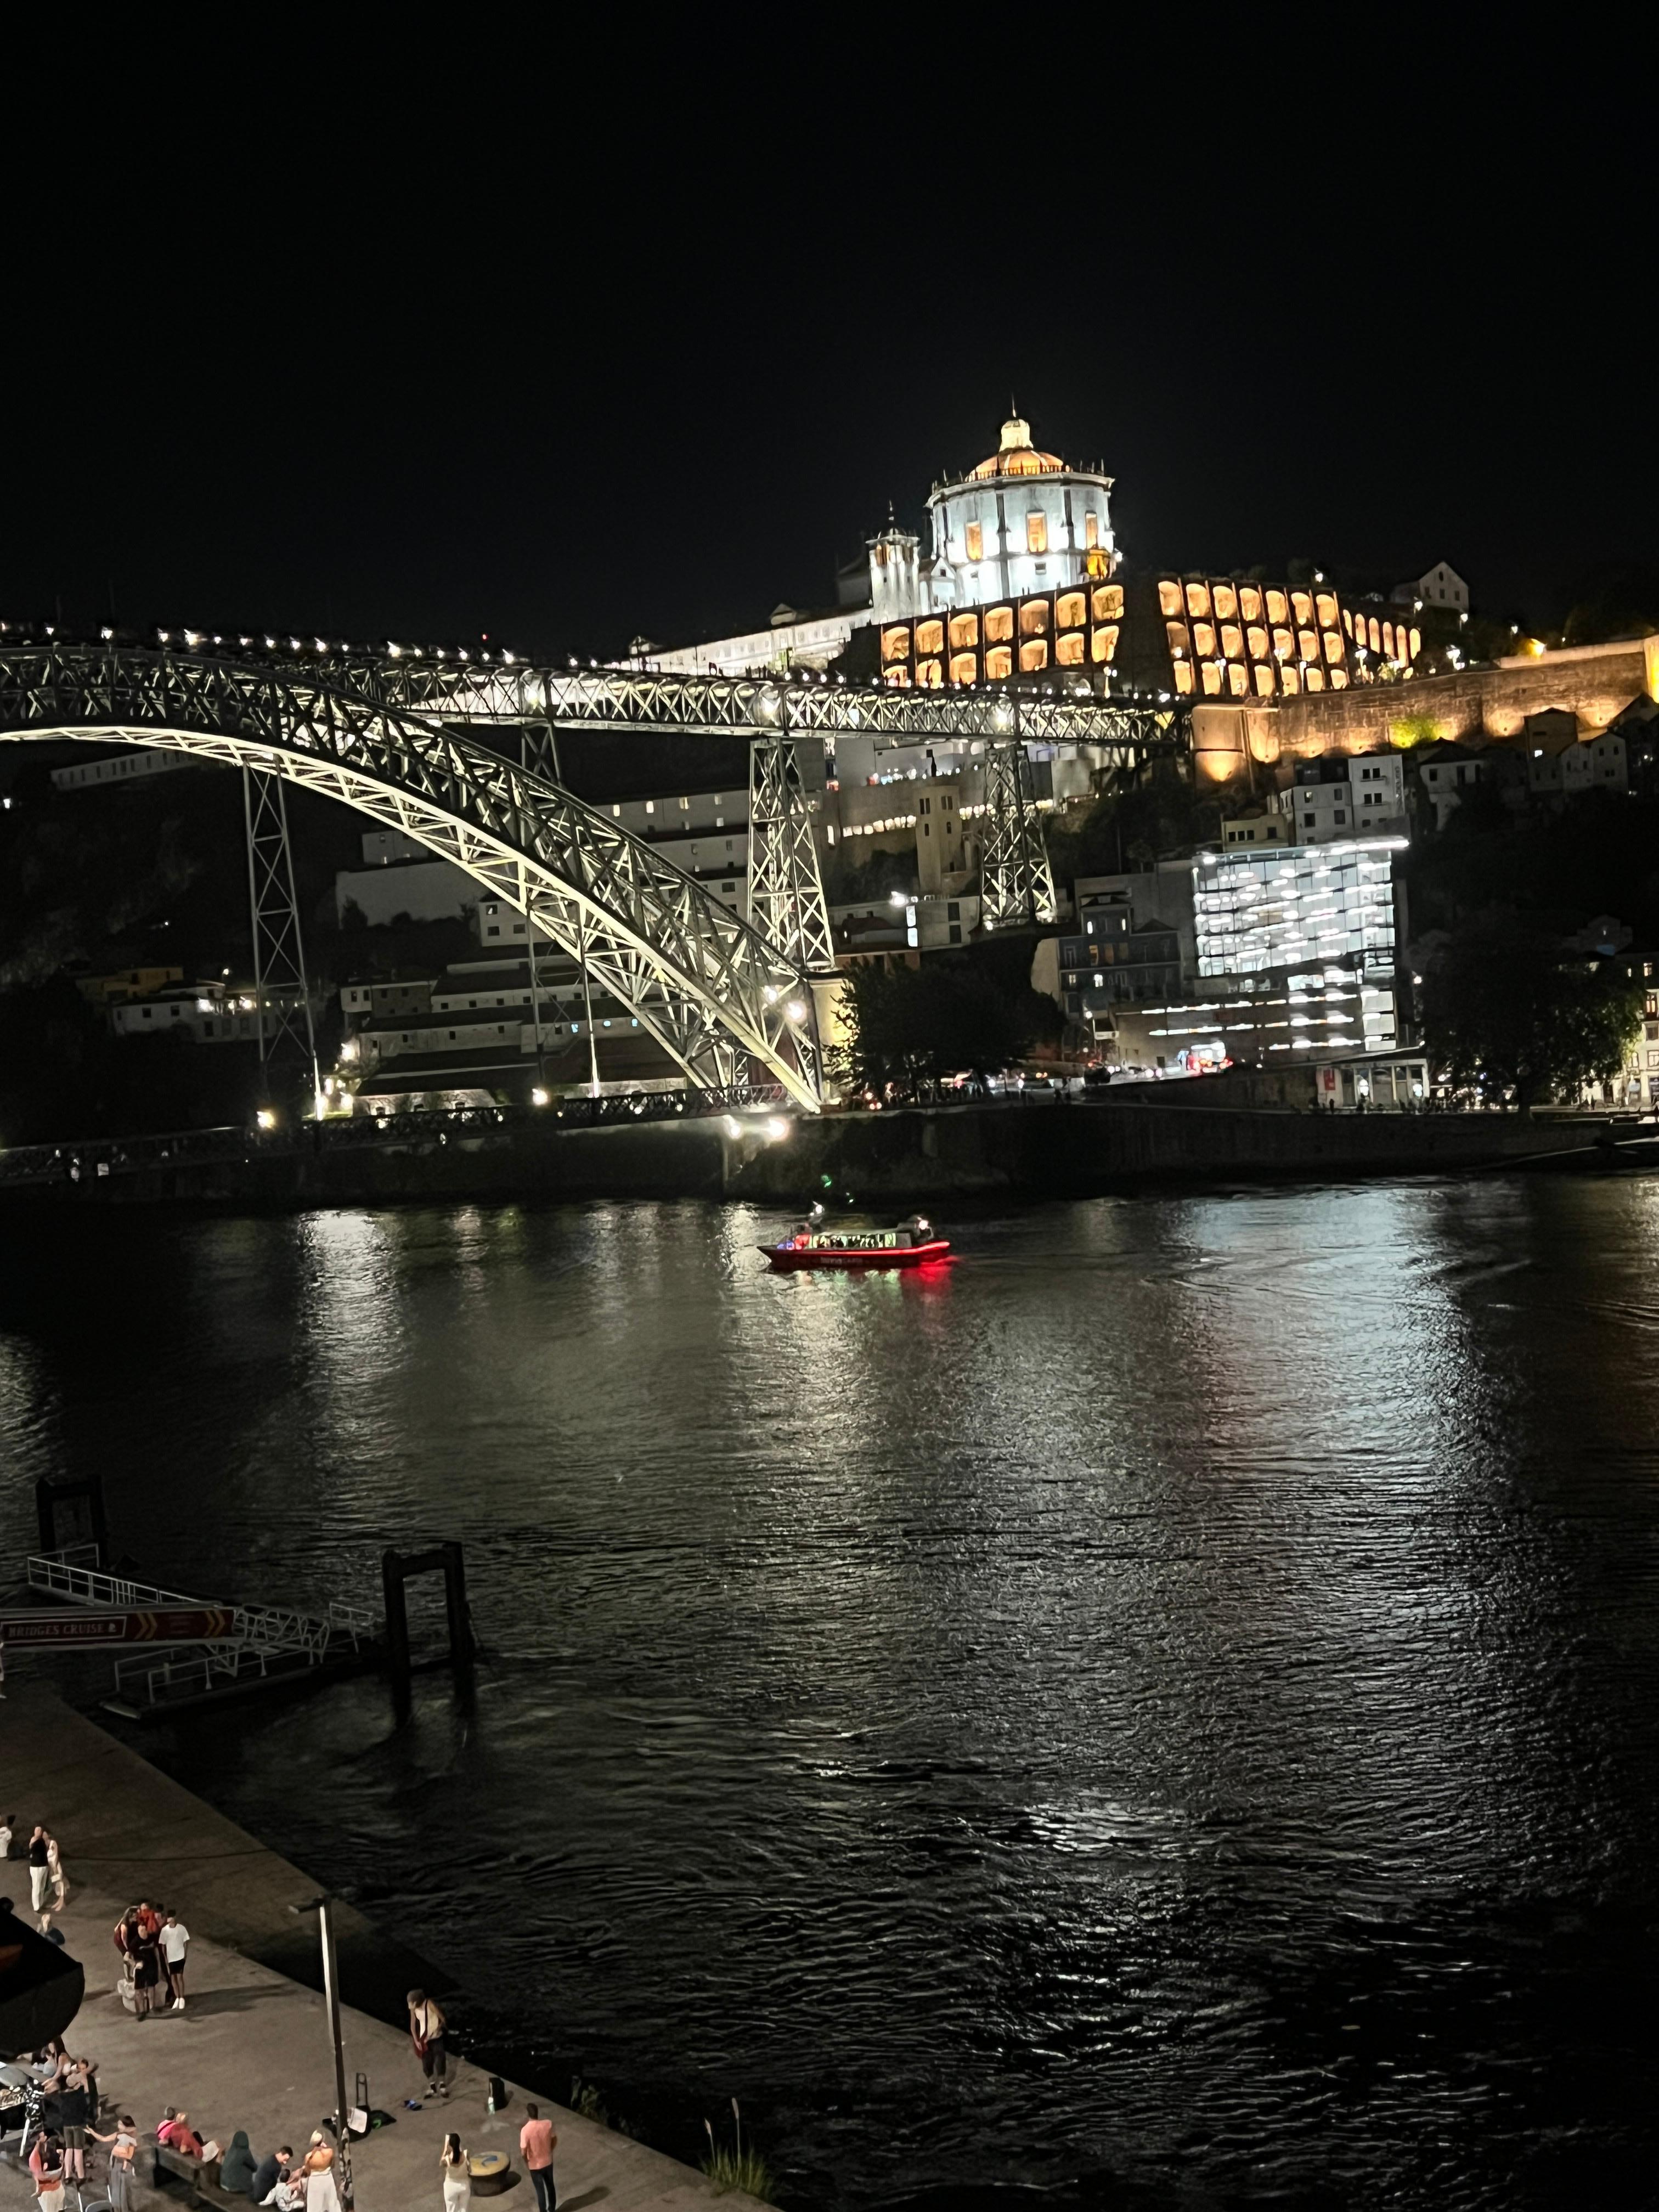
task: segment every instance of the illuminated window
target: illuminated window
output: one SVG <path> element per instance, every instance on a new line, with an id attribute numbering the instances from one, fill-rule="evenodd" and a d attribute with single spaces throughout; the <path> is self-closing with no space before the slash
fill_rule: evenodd
<path id="1" fill-rule="evenodd" d="M 1222 685 L 1222 675 L 1220 665 L 1212 661 L 1206 661 L 1202 665 L 1201 671 L 1203 692 L 1207 696 L 1219 696 Z"/>
<path id="2" fill-rule="evenodd" d="M 1342 613 L 1342 623 L 1345 632 L 1352 639 L 1353 633 L 1353 621 L 1351 611 L 1344 607 Z"/>
<path id="3" fill-rule="evenodd" d="M 1160 612 L 1166 617 L 1177 616 L 1184 611 L 1182 588 L 1178 582 L 1167 579 L 1159 580 L 1158 588 Z"/>
<path id="4" fill-rule="evenodd" d="M 1099 546 L 1099 519 L 1096 512 L 1091 511 L 1085 517 L 1085 541 L 1086 549 L 1094 550 Z"/>
<path id="5" fill-rule="evenodd" d="M 1121 586 L 1112 585 L 1097 587 L 1092 593 L 1092 617 L 1097 622 L 1121 620 L 1123 611 L 1123 591 Z M 1172 611 L 1179 612 L 1179 602 Z"/>
<path id="6" fill-rule="evenodd" d="M 1242 617 L 1248 623 L 1260 622 L 1262 617 L 1262 595 L 1259 587 L 1251 584 L 1239 587 L 1239 606 Z"/>
<path id="7" fill-rule="evenodd" d="M 1055 661 L 1058 665 L 1077 665 L 1084 663 L 1085 641 L 1082 632 L 1077 631 L 1060 636 L 1055 644 Z"/>
<path id="8" fill-rule="evenodd" d="M 1188 633 L 1184 625 L 1177 621 L 1166 623 L 1166 635 L 1171 659 L 1179 661 L 1187 656 L 1189 648 Z"/>
<path id="9" fill-rule="evenodd" d="M 988 643 L 1011 641 L 1013 635 L 1013 619 L 1012 608 L 1005 606 L 991 608 L 986 615 L 984 636 Z"/>
<path id="10" fill-rule="evenodd" d="M 1041 638 L 1030 638 L 1020 647 L 1020 666 L 1023 672 L 1040 671 L 1048 665 L 1048 656 L 1047 641 Z"/>
<path id="11" fill-rule="evenodd" d="M 1091 643 L 1091 657 L 1096 663 L 1108 663 L 1113 660 L 1119 632 L 1117 624 L 1103 627 L 1093 630 Z"/>
<path id="12" fill-rule="evenodd" d="M 1081 591 L 1062 593 L 1055 602 L 1055 619 L 1057 629 L 1079 629 L 1086 621 L 1086 595 Z"/>
<path id="13" fill-rule="evenodd" d="M 1414 660 L 1419 655 L 1421 643 L 1419 629 L 1413 626 L 1409 633 L 1410 658 Z"/>
<path id="14" fill-rule="evenodd" d="M 1232 621 L 1237 619 L 1237 593 L 1231 584 L 1218 583 L 1213 591 L 1213 609 L 1215 616 L 1219 620 Z"/>
<path id="15" fill-rule="evenodd" d="M 1250 627 L 1247 633 L 1247 641 L 1249 655 L 1255 660 L 1266 660 L 1268 657 L 1269 649 L 1267 631 L 1258 625 Z"/>
<path id="16" fill-rule="evenodd" d="M 1317 666 L 1308 668 L 1305 677 L 1305 688 L 1310 692 L 1322 691 L 1325 687 L 1325 679 L 1322 672 Z"/>
<path id="17" fill-rule="evenodd" d="M 1021 637 L 1045 636 L 1049 628 L 1049 608 L 1047 600 L 1036 599 L 1023 604 L 1018 614 Z"/>
<path id="18" fill-rule="evenodd" d="M 1341 690 L 1347 687 L 1349 679 L 1346 669 L 1339 667 L 1332 669 L 1329 674 L 1329 682 L 1332 690 Z"/>
<path id="19" fill-rule="evenodd" d="M 934 619 L 918 623 L 915 632 L 915 649 L 918 654 L 942 653 L 944 643 L 944 627 L 941 621 Z"/>
<path id="20" fill-rule="evenodd" d="M 956 653 L 951 659 L 950 672 L 951 683 L 970 684 L 975 683 L 977 673 L 976 655 L 972 651 Z"/>
<path id="21" fill-rule="evenodd" d="M 1382 626 L 1383 650 L 1390 659 L 1395 657 L 1395 634 L 1393 623 L 1384 619 Z"/>
<path id="22" fill-rule="evenodd" d="M 909 679 L 908 669 L 902 665 L 887 668 L 884 672 L 884 682 L 891 688 L 908 688 Z"/>
<path id="23" fill-rule="evenodd" d="M 971 562 L 979 562 L 983 557 L 982 525 L 977 521 L 971 521 L 965 526 L 965 548 L 967 559 Z"/>
<path id="24" fill-rule="evenodd" d="M 949 641 L 952 650 L 977 645 L 979 639 L 977 615 L 972 612 L 965 612 L 951 617 L 949 624 Z"/>
<path id="25" fill-rule="evenodd" d="M 1312 621 L 1312 605 L 1311 595 L 1304 591 L 1293 591 L 1291 595 L 1292 607 L 1297 624 L 1307 624 Z"/>
<path id="26" fill-rule="evenodd" d="M 1333 665 L 1341 662 L 1344 652 L 1344 642 L 1339 631 L 1328 630 L 1322 634 L 1322 643 L 1326 662 Z"/>
<path id="27" fill-rule="evenodd" d="M 1236 659 L 1242 656 L 1243 649 L 1243 632 L 1236 623 L 1229 622 L 1223 624 L 1220 634 L 1223 651 L 1228 659 Z"/>
<path id="28" fill-rule="evenodd" d="M 1316 634 L 1309 629 L 1297 631 L 1297 640 L 1300 657 L 1304 662 L 1316 662 L 1318 656 L 1318 642 Z"/>
<path id="29" fill-rule="evenodd" d="M 1196 653 L 1200 658 L 1213 657 L 1216 649 L 1215 633 L 1212 626 L 1207 623 L 1199 622 L 1194 625 L 1194 636 Z"/>
<path id="30" fill-rule="evenodd" d="M 985 653 L 985 673 L 988 682 L 1005 679 L 1011 675 L 1012 659 L 1011 648 L 1005 645 L 991 647 Z"/>
<path id="31" fill-rule="evenodd" d="M 884 631 L 882 637 L 882 659 L 884 663 L 908 659 L 910 650 L 910 633 L 908 626 L 898 626 Z"/>
<path id="32" fill-rule="evenodd" d="M 1287 661 L 1292 658 L 1293 641 L 1291 634 L 1288 629 L 1275 629 L 1273 634 L 1273 647 L 1274 657 L 1281 661 Z"/>
<path id="33" fill-rule="evenodd" d="M 1301 689 L 1299 672 L 1293 664 L 1286 661 L 1279 665 L 1279 678 L 1281 691 L 1286 696 L 1297 696 Z"/>
<path id="34" fill-rule="evenodd" d="M 1047 515 L 1037 510 L 1028 514 L 1026 520 L 1026 549 L 1029 554 L 1045 554 L 1048 550 Z"/>
<path id="35" fill-rule="evenodd" d="M 1321 627 L 1326 629 L 1335 627 L 1337 618 L 1337 603 L 1334 594 L 1326 592 L 1316 593 L 1316 603 L 1318 621 Z"/>
<path id="36" fill-rule="evenodd" d="M 1177 694 L 1190 695 L 1194 687 L 1193 668 L 1190 662 L 1183 660 L 1176 665 L 1174 671 L 1175 685 Z"/>
<path id="37" fill-rule="evenodd" d="M 1188 584 L 1186 587 L 1186 602 L 1188 613 L 1196 617 L 1208 617 L 1210 611 L 1209 595 L 1206 586 L 1201 584 Z"/>
<path id="38" fill-rule="evenodd" d="M 939 657 L 918 660 L 915 674 L 916 685 L 920 688 L 941 688 L 943 680 L 942 665 Z"/>
<path id="39" fill-rule="evenodd" d="M 1261 696 L 1271 696 L 1274 690 L 1274 676 L 1272 663 L 1260 663 L 1255 666 L 1253 672 L 1256 692 Z"/>
<path id="40" fill-rule="evenodd" d="M 1230 690 L 1234 696 L 1247 696 L 1249 688 L 1249 679 L 1248 669 L 1239 662 L 1229 663 L 1227 672 Z"/>
<path id="41" fill-rule="evenodd" d="M 1368 626 L 1370 647 L 1374 652 L 1380 652 L 1382 648 L 1380 628 L 1377 619 L 1374 617 L 1369 618 Z"/>

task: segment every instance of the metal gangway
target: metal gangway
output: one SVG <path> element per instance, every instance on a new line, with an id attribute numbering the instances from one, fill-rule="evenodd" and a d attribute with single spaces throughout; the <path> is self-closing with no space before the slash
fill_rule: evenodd
<path id="1" fill-rule="evenodd" d="M 230 1626 L 225 1637 L 198 1644 L 140 1651 L 118 1659 L 113 1666 L 117 1699 L 122 1707 L 149 1710 L 354 1660 L 375 1634 L 375 1620 L 371 1611 L 332 1601 L 322 1614 L 258 1605 L 229 1605 Z M 75 1607 L 100 1611 L 187 1610 L 218 1602 L 105 1571 L 97 1544 L 88 1543 L 30 1556 L 26 1565 L 28 1588 Z"/>

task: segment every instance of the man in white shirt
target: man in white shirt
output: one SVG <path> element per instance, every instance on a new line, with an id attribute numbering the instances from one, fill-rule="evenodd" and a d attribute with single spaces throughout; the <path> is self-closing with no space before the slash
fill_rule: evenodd
<path id="1" fill-rule="evenodd" d="M 17 1818 L 15 1813 L 6 1815 L 0 1822 L 0 1861 L 9 1860 Z"/>
<path id="2" fill-rule="evenodd" d="M 185 2009 L 184 1983 L 185 1970 L 190 1933 L 173 1912 L 168 1911 L 164 1917 L 159 1938 L 169 1988 L 173 2000 L 171 2009 L 177 2011 Z"/>

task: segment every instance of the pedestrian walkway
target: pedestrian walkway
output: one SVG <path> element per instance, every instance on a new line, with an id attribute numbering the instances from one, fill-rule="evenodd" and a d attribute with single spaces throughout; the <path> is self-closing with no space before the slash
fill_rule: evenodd
<path id="1" fill-rule="evenodd" d="M 101 2090 L 149 2136 L 167 2105 L 185 2108 L 200 2132 L 225 2142 L 240 2127 L 258 2156 L 282 2142 L 301 2148 L 334 2104 L 332 2053 L 322 1996 L 232 1947 L 280 1930 L 271 1917 L 315 1895 L 318 1886 L 33 1682 L 14 1679 L 0 1715 L 0 1776 L 27 1823 L 43 1819 L 60 1838 L 72 1895 L 58 1924 L 87 1972 L 87 1999 L 66 2040 L 72 2052 L 98 2060 Z M 348 2083 L 365 2072 L 374 2104 L 398 2117 L 352 2148 L 358 2212 L 414 2212 L 443 2204 L 438 2160 L 446 2130 L 457 2129 L 469 2150 L 507 2150 L 517 2179 L 502 2201 L 521 2212 L 534 2203 L 517 2146 L 528 2094 L 556 2126 L 560 2212 L 753 2212 L 755 2199 L 717 2191 L 700 2172 L 513 2085 L 503 2112 L 488 2114 L 488 2076 L 465 2061 L 453 2066 L 450 2099 L 410 2112 L 404 2104 L 423 2088 L 419 2063 L 404 2032 L 348 2006 L 342 2017 Z M 186 2011 L 135 2021 L 114 1994 L 119 1970 L 110 1933 L 122 1909 L 141 1893 L 179 1910 L 191 1931 Z M 25 2212 L 35 2201 L 27 2173 L 0 2166 L 0 2212 Z M 149 2143 L 140 2152 L 138 2207 L 180 2203 L 151 2189 Z M 27 1869 L 12 1861 L 5 1891 L 27 1906 Z M 362 1948 L 367 1924 L 349 1915 Z M 314 1917 L 303 1928 L 315 1947 Z"/>

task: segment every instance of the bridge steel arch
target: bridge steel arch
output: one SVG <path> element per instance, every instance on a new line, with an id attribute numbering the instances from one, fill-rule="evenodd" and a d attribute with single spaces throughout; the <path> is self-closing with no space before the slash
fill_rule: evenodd
<path id="1" fill-rule="evenodd" d="M 29 645 L 0 647 L 0 740 L 83 739 L 136 743 L 270 775 L 341 801 L 453 862 L 579 960 L 699 1085 L 719 1091 L 747 1082 L 752 1060 L 805 1107 L 822 1103 L 822 1071 L 811 989 L 797 967 L 696 882 L 593 808 L 453 728 L 277 668 L 124 646 Z"/>

